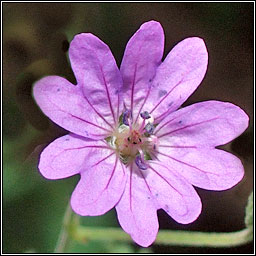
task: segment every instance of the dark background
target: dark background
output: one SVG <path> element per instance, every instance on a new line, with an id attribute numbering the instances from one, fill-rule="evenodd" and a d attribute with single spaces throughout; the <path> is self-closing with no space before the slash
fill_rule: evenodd
<path id="1" fill-rule="evenodd" d="M 230 190 L 218 192 L 197 189 L 203 203 L 203 212 L 194 223 L 187 225 L 179 225 L 163 212 L 159 211 L 160 228 L 205 231 L 217 231 L 226 232 L 244 229 L 244 210 L 249 195 L 253 188 L 253 102 L 254 86 L 253 81 L 254 59 L 254 3 L 231 3 L 3 3 L 3 179 L 3 252 L 8 253 L 37 252 L 53 252 L 61 226 L 63 215 L 73 189 L 78 180 L 77 176 L 63 180 L 54 181 L 46 180 L 40 176 L 37 170 L 38 157 L 43 148 L 51 141 L 67 132 L 50 121 L 40 112 L 31 95 L 32 84 L 38 79 L 46 75 L 62 75 L 72 82 L 75 81 L 67 56 L 68 46 L 74 35 L 81 32 L 92 32 L 109 45 L 119 65 L 127 42 L 141 24 L 152 19 L 160 22 L 164 29 L 166 38 L 165 45 L 165 57 L 175 44 L 187 37 L 196 36 L 204 38 L 209 54 L 209 62 L 207 74 L 200 86 L 184 105 L 211 99 L 231 102 L 241 107 L 250 117 L 250 126 L 243 135 L 222 148 L 237 155 L 243 162 L 245 169 L 245 176 L 239 184 Z M 253 244 L 225 249 L 181 247 L 171 247 L 154 245 L 150 248 L 142 250 L 134 244 L 126 245 L 91 242 L 82 246 L 72 241 L 68 252 L 143 252 L 168 253 L 253 253 Z M 84 225 L 118 226 L 114 210 L 103 216 L 82 218 Z"/>

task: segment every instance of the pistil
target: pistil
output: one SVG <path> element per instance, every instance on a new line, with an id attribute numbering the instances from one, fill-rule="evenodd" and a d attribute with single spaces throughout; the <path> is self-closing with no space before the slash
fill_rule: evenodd
<path id="1" fill-rule="evenodd" d="M 113 134 L 112 141 L 114 141 L 114 146 L 122 162 L 127 165 L 131 164 L 133 161 L 137 165 L 139 169 L 144 170 L 148 169 L 147 159 L 151 159 L 150 155 L 156 149 L 157 143 L 157 138 L 153 135 L 155 127 L 153 124 L 154 118 L 146 111 L 141 113 L 139 120 L 133 124 L 131 112 L 128 108 L 122 113 L 122 122 Z"/>

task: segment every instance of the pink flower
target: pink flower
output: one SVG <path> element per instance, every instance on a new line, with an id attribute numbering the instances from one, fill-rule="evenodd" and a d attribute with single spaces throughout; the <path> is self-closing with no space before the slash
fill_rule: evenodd
<path id="1" fill-rule="evenodd" d="M 41 110 L 53 121 L 70 132 L 68 135 L 58 138 L 45 148 L 40 157 L 39 170 L 44 177 L 50 179 L 61 179 L 80 173 L 81 178 L 71 197 L 71 206 L 76 213 L 83 216 L 94 216 L 104 214 L 115 206 L 120 224 L 136 243 L 142 246 L 149 246 L 155 240 L 158 230 L 157 209 L 163 209 L 177 222 L 185 224 L 195 221 L 201 212 L 201 201 L 193 186 L 211 190 L 223 190 L 231 188 L 241 180 L 244 174 L 243 166 L 238 158 L 231 154 L 215 147 L 229 142 L 244 132 L 248 125 L 248 116 L 238 107 L 228 102 L 210 101 L 198 103 L 179 109 L 179 108 L 200 84 L 207 70 L 208 54 L 203 40 L 195 37 L 185 39 L 175 46 L 162 63 L 161 61 L 164 47 L 164 34 L 159 22 L 151 21 L 143 24 L 129 41 L 119 70 L 109 47 L 94 35 L 87 33 L 76 35 L 70 45 L 69 55 L 73 71 L 77 80 L 77 86 L 61 77 L 49 76 L 41 79 L 34 85 L 34 97 Z"/>

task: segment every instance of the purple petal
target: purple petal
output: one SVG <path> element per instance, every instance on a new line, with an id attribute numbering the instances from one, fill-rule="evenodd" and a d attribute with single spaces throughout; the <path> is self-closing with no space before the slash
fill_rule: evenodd
<path id="1" fill-rule="evenodd" d="M 169 113 L 179 108 L 186 99 L 191 95 L 201 82 L 206 72 L 208 60 L 208 55 L 206 47 L 202 39 L 194 37 L 195 38 L 188 38 L 180 42 L 173 48 L 164 61 L 158 68 L 154 79 L 152 83 L 153 87 L 149 97 L 143 109 L 151 112 L 157 122 Z"/>
<path id="2" fill-rule="evenodd" d="M 230 103 L 215 101 L 207 101 L 205 102 L 197 103 L 179 110 L 171 114 L 156 126 L 155 135 L 160 139 L 160 144 L 173 146 L 177 145 L 182 146 L 211 147 L 226 144 L 244 132 L 248 125 L 248 117 L 242 109 Z"/>
<path id="3" fill-rule="evenodd" d="M 114 153 L 104 142 L 100 141 L 90 141 L 76 135 L 70 134 L 59 138 L 54 141 L 45 148 L 41 154 L 39 164 L 39 171 L 45 178 L 50 179 L 60 179 L 68 177 L 79 173 L 87 168 L 89 162 L 91 162 L 91 158 L 94 154 L 103 157 Z"/>
<path id="4" fill-rule="evenodd" d="M 222 150 L 216 149 L 207 149 L 174 147 L 161 147 L 160 145 L 159 150 L 158 159 L 163 162 L 171 169 L 175 170 L 188 180 L 187 181 L 196 186 L 204 189 L 215 190 L 225 190 L 230 188 L 237 184 L 243 177 L 244 173 L 243 165 L 239 159 L 233 155 L 229 153 Z"/>
<path id="5" fill-rule="evenodd" d="M 107 137 L 111 132 L 111 127 L 101 118 L 99 116 L 88 103 L 85 99 L 80 88 L 72 84 L 65 79 L 57 76 L 49 76 L 44 78 L 43 78 L 36 83 L 33 89 L 33 93 L 36 101 L 42 111 L 53 121 L 65 129 L 82 136 L 97 139 L 101 139 Z"/>
<path id="6" fill-rule="evenodd" d="M 123 59 L 121 65 L 120 70 L 123 78 L 125 97 L 125 102 L 128 108 L 131 109 L 133 115 L 136 120 L 144 103 L 145 97 L 149 96 L 151 81 L 155 75 L 156 69 L 160 64 L 163 53 L 164 45 L 164 35 L 163 30 L 159 22 L 154 21 L 150 21 L 143 24 L 140 28 L 132 37 L 129 41 L 126 47 Z"/>
<path id="7" fill-rule="evenodd" d="M 69 55 L 72 67 L 77 80 L 78 85 L 83 88 L 84 95 L 90 103 L 108 122 L 112 124 L 118 122 L 119 114 L 119 106 L 121 103 L 120 94 L 120 90 L 122 87 L 122 81 L 120 71 L 119 71 L 114 58 L 108 46 L 98 38 L 91 34 L 82 33 L 75 36 L 70 45 Z"/>
<path id="8" fill-rule="evenodd" d="M 150 161 L 150 168 L 145 179 L 151 192 L 152 197 L 154 197 L 158 204 L 158 208 L 162 208 L 164 210 L 175 220 L 180 223 L 185 224 L 190 223 L 197 219 L 201 211 L 202 206 L 201 201 L 198 195 L 192 185 L 188 183 L 185 179 L 170 166 L 168 168 L 163 164 L 159 162 L 154 161 Z"/>
<path id="9" fill-rule="evenodd" d="M 126 181 L 126 174 L 124 168 L 116 155 L 110 152 L 106 153 L 98 150 L 99 151 L 94 150 L 86 159 L 84 169 L 81 173 L 81 178 L 71 197 L 71 206 L 74 211 L 78 214 L 84 216 L 95 216 L 104 214 L 115 206 L 119 200 L 124 190 L 125 185 Z"/>
<path id="10" fill-rule="evenodd" d="M 155 203 L 153 198 L 152 198 L 145 182 L 138 170 L 134 170 L 132 169 L 127 180 L 127 182 L 124 193 L 118 204 L 116 206 L 117 213 L 119 222 L 124 231 L 131 235 L 132 239 L 138 244 L 145 247 L 149 246 L 155 241 L 158 230 L 158 222 Z"/>

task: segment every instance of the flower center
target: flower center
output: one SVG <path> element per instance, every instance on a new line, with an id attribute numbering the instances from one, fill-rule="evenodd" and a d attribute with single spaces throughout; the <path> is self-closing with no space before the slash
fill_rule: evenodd
<path id="1" fill-rule="evenodd" d="M 110 140 L 111 142 L 110 144 L 115 148 L 118 155 L 120 159 L 124 164 L 129 165 L 134 162 L 142 170 L 147 169 L 147 165 L 146 160 L 152 159 L 152 155 L 156 149 L 158 143 L 157 138 L 153 134 L 155 127 L 153 124 L 153 117 L 147 112 L 141 113 L 136 123 L 133 123 L 131 113 L 129 110 L 125 110 L 120 118 L 121 121 L 118 128 L 113 132 L 113 135 Z"/>

